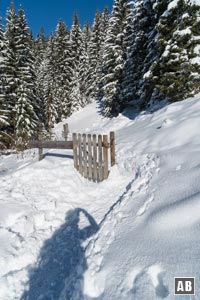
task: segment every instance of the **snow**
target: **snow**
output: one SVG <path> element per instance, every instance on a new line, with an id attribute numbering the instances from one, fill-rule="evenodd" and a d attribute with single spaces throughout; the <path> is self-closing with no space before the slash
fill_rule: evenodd
<path id="1" fill-rule="evenodd" d="M 200 214 L 200 190 L 199 186 L 200 174 L 199 162 L 200 144 L 199 128 L 200 124 L 200 94 L 195 97 L 169 105 L 153 113 L 143 112 L 138 115 L 129 108 L 116 118 L 108 119 L 102 117 L 98 105 L 93 103 L 75 113 L 68 119 L 57 125 L 54 130 L 55 138 L 61 139 L 63 124 L 67 121 L 70 131 L 69 139 L 73 132 L 102 133 L 116 132 L 117 165 L 112 168 L 108 180 L 98 184 L 88 181 L 80 176 L 73 166 L 72 152 L 68 150 L 53 150 L 46 152 L 44 160 L 37 162 L 37 150 L 28 150 L 22 155 L 11 154 L 7 156 L 0 156 L 0 292 L 0 300 L 112 300 L 177 299 L 174 295 L 173 280 L 174 276 L 200 277 L 199 262 L 200 240 L 199 236 Z M 200 292 L 199 284 L 196 284 L 196 295 Z"/>
<path id="2" fill-rule="evenodd" d="M 178 3 L 178 0 L 175 0 L 171 1 L 168 5 L 168 11 L 177 7 Z"/>
<path id="3" fill-rule="evenodd" d="M 177 30 L 173 33 L 180 36 L 189 35 L 192 33 L 190 28 L 186 28 L 186 29 L 181 30 Z"/>

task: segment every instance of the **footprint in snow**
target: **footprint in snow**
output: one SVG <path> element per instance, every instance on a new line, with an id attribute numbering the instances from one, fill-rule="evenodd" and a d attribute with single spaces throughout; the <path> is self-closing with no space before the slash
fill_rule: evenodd
<path id="1" fill-rule="evenodd" d="M 149 299 L 155 299 L 155 295 L 159 298 L 163 299 L 167 297 L 169 294 L 169 292 L 166 286 L 164 285 L 162 271 L 159 265 L 153 265 L 146 269 L 136 268 L 131 272 L 128 274 L 127 279 L 127 284 L 128 288 L 134 296 L 133 300 L 134 299 L 140 300 Z"/>
<path id="2" fill-rule="evenodd" d="M 141 216 L 145 213 L 147 209 L 154 199 L 154 198 L 153 194 L 143 205 L 138 211 L 137 214 L 137 216 Z"/>
<path id="3" fill-rule="evenodd" d="M 169 292 L 167 288 L 164 284 L 163 281 L 163 277 L 162 273 L 163 273 L 160 266 L 158 265 L 153 265 L 148 268 L 147 275 L 148 273 L 150 277 L 153 285 L 155 289 L 155 291 L 157 296 L 163 299 L 167 297 L 169 294 Z"/>

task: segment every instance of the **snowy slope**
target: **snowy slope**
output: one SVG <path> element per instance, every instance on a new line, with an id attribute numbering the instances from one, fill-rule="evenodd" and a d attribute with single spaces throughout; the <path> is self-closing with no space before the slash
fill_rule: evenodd
<path id="1" fill-rule="evenodd" d="M 113 129 L 116 133 L 117 166 L 113 167 L 108 180 L 99 184 L 89 182 L 81 177 L 73 168 L 72 152 L 68 151 L 50 151 L 43 161 L 38 162 L 35 151 L 27 151 L 22 158 L 15 155 L 0 158 L 0 300 L 73 300 L 90 299 L 108 300 L 175 299 L 173 292 L 173 276 L 196 276 L 197 283 L 200 279 L 199 263 L 200 257 L 199 234 L 200 216 L 200 154 L 200 97 L 198 97 L 170 105 L 152 114 L 142 113 L 135 118 L 129 109 L 122 115 L 111 120 L 102 118 L 95 104 L 91 104 L 84 109 L 74 114 L 67 120 L 71 132 L 86 132 L 107 133 Z M 61 139 L 62 123 L 55 127 L 55 136 Z M 197 299 L 200 292 L 197 284 L 197 295 L 191 299 Z"/>

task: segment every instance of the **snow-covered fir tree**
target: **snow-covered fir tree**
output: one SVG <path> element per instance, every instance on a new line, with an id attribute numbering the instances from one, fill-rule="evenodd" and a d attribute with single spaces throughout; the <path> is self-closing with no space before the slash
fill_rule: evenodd
<path id="1" fill-rule="evenodd" d="M 17 102 L 15 108 L 15 137 L 17 145 L 18 146 L 25 146 L 27 141 L 36 134 L 36 130 L 38 122 L 38 118 L 35 111 L 34 111 L 32 103 L 30 96 L 30 88 L 23 80 L 22 83 L 18 88 L 17 93 L 18 97 Z"/>
<path id="2" fill-rule="evenodd" d="M 100 67 L 101 61 L 100 57 L 101 53 L 101 47 L 102 43 L 101 30 L 102 15 L 99 10 L 98 12 L 97 10 L 96 14 L 92 28 L 91 35 L 91 37 L 89 45 L 89 73 L 90 75 L 88 79 L 89 79 L 89 89 L 88 91 L 90 98 L 96 98 L 98 93 L 98 89 L 100 80 L 100 74 L 101 70 Z"/>
<path id="3" fill-rule="evenodd" d="M 14 129 L 15 111 L 15 107 L 17 100 L 17 92 L 16 94 L 17 89 L 20 84 L 19 82 L 18 69 L 18 65 L 17 46 L 19 34 L 18 22 L 18 18 L 17 14 L 15 10 L 14 3 L 12 2 L 7 12 L 6 24 L 5 33 L 5 37 L 7 45 L 6 58 L 5 75 L 6 81 L 5 94 L 7 105 L 9 109 L 9 117 L 11 128 L 13 133 Z"/>
<path id="4" fill-rule="evenodd" d="M 83 37 L 78 18 L 78 16 L 75 12 L 72 28 L 70 33 L 70 37 L 72 53 L 73 64 L 72 67 L 73 70 L 72 75 L 72 82 L 73 82 L 70 96 L 70 100 L 72 109 L 72 112 L 81 107 L 81 100 L 82 102 L 81 96 L 81 92 L 80 87 L 81 89 L 80 78 L 80 71 L 81 67 L 80 65 L 83 60 L 84 51 L 83 42 Z"/>
<path id="5" fill-rule="evenodd" d="M 35 77 L 34 65 L 33 42 L 31 38 L 31 34 L 27 24 L 25 14 L 21 6 L 17 15 L 15 11 L 13 3 L 12 3 L 7 16 L 6 30 L 5 34 L 7 42 L 6 67 L 5 73 L 7 85 L 6 88 L 6 97 L 8 100 L 10 111 L 11 112 L 10 117 L 12 121 L 13 131 L 16 141 L 20 139 L 22 143 L 27 141 L 24 139 L 30 138 L 33 132 L 37 130 L 36 124 L 38 119 L 36 114 L 37 110 L 37 103 L 35 85 L 36 75 Z M 22 136 L 18 134 L 22 131 L 18 130 L 19 120 L 25 116 L 24 122 L 27 122 L 27 126 L 23 129 L 28 131 L 25 134 L 24 130 Z M 28 104 L 24 109 L 18 109 L 18 104 L 21 108 L 21 100 L 25 95 L 24 90 L 20 88 L 21 86 L 26 87 L 26 100 Z M 26 107 L 28 111 L 24 111 Z M 19 113 L 23 113 L 20 117 Z"/>
<path id="6" fill-rule="evenodd" d="M 153 57 L 154 59 L 155 37 L 156 33 L 154 29 L 156 24 L 156 14 L 153 8 L 155 3 L 156 2 L 151 0 L 143 1 L 138 0 L 134 4 L 134 8 L 129 11 L 128 21 L 126 28 L 126 35 L 125 37 L 127 49 L 126 54 L 126 60 L 123 72 L 122 92 L 122 96 L 126 104 L 131 100 L 133 105 L 137 108 L 141 107 L 147 99 L 148 95 L 147 88 L 144 76 L 151 64 Z"/>
<path id="7" fill-rule="evenodd" d="M 44 61 L 47 44 L 47 40 L 48 40 L 46 36 L 43 28 L 41 28 L 39 33 L 36 37 L 35 41 L 34 42 L 35 64 L 36 82 L 36 89 L 38 101 L 39 113 L 39 120 L 41 124 L 45 124 L 44 111 L 44 88 L 45 66 L 45 59 Z"/>
<path id="8" fill-rule="evenodd" d="M 108 28 L 110 14 L 109 16 L 109 10 L 106 6 L 102 14 L 101 15 L 100 34 L 101 44 L 99 56 L 99 63 L 97 67 L 97 74 L 99 82 L 98 82 L 96 99 L 98 102 L 102 99 L 104 94 L 103 89 L 103 68 L 102 70 L 103 62 L 103 56 L 104 52 L 105 42 L 106 37 Z"/>
<path id="9" fill-rule="evenodd" d="M 55 44 L 54 48 L 55 64 L 54 62 L 55 68 L 55 72 L 54 76 L 55 80 L 55 96 L 58 101 L 57 105 L 58 109 L 57 108 L 58 121 L 61 121 L 62 117 L 66 117 L 70 115 L 71 112 L 70 95 L 72 84 L 71 77 L 72 79 L 72 58 L 71 49 L 72 49 L 70 41 L 70 34 L 65 24 L 60 20 L 56 29 L 56 33 L 54 43 Z"/>
<path id="10" fill-rule="evenodd" d="M 1 18 L 0 20 L 0 149 L 5 147 L 5 143 L 7 139 L 8 141 L 8 136 L 6 132 L 9 125 L 8 121 L 9 121 L 7 116 L 8 114 L 8 107 L 6 102 L 5 91 L 5 62 L 6 46 L 5 42 L 3 29 L 1 23 Z"/>
<path id="11" fill-rule="evenodd" d="M 90 83 L 89 79 L 91 74 L 90 71 L 91 71 L 89 67 L 89 46 L 91 35 L 91 30 L 88 23 L 85 23 L 82 33 L 82 42 L 83 40 L 82 48 L 79 65 L 78 68 L 79 70 L 78 75 L 79 79 L 80 95 L 80 106 L 83 107 L 88 104 L 91 99 L 90 94 Z"/>
<path id="12" fill-rule="evenodd" d="M 150 77 L 156 88 L 164 98 L 166 98 L 171 101 L 175 101 L 183 99 L 193 95 L 200 90 L 199 84 L 200 64 L 200 6 L 196 5 L 195 2 L 184 0 L 174 1 L 169 2 L 166 10 L 161 16 L 157 26 L 158 34 L 157 45 L 158 43 L 158 57 L 152 66 Z"/>
<path id="13" fill-rule="evenodd" d="M 51 131 L 58 118 L 57 111 L 58 108 L 57 105 L 59 103 L 59 99 L 56 98 L 56 87 L 55 72 L 56 68 L 55 63 L 55 42 L 54 40 L 55 38 L 52 33 L 49 38 L 47 47 L 44 60 L 44 87 L 43 85 L 44 91 L 44 106 L 45 126 L 47 130 L 47 131 L 51 133 Z"/>
<path id="14" fill-rule="evenodd" d="M 109 21 L 107 33 L 105 41 L 104 49 L 103 62 L 103 71 L 104 75 L 103 79 L 104 103 L 104 112 L 106 116 L 111 116 L 116 115 L 122 110 L 123 106 L 123 99 L 120 97 L 121 93 L 122 73 L 124 65 L 125 41 L 124 39 L 125 35 L 125 30 L 127 22 L 127 16 L 129 15 L 130 5 L 130 1 L 126 0 L 115 0 L 111 16 Z"/>

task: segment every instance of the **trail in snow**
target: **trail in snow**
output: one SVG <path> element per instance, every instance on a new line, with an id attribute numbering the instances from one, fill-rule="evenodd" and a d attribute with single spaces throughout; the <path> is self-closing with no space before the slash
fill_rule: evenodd
<path id="1" fill-rule="evenodd" d="M 200 151 L 200 138 L 198 133 L 200 124 L 200 102 L 198 97 L 170 105 L 152 114 L 140 113 L 134 120 L 132 111 L 128 111 L 110 120 L 105 119 L 98 115 L 95 103 L 76 113 L 67 120 L 71 132 L 107 133 L 112 130 L 116 131 L 117 164 L 111 171 L 108 180 L 98 184 L 87 181 L 74 170 L 71 151 L 51 151 L 42 162 L 37 162 L 37 156 L 27 150 L 22 158 L 15 155 L 0 158 L 0 206 L 0 300 L 71 300 L 127 300 L 162 299 L 171 300 L 177 299 L 173 294 L 173 276 L 195 276 L 197 281 L 200 280 L 199 264 L 200 266 L 199 209 L 200 191 L 199 187 L 200 173 L 199 155 Z M 61 138 L 62 124 L 55 127 L 56 138 Z M 200 292 L 197 284 L 194 300 L 198 299 Z"/>

